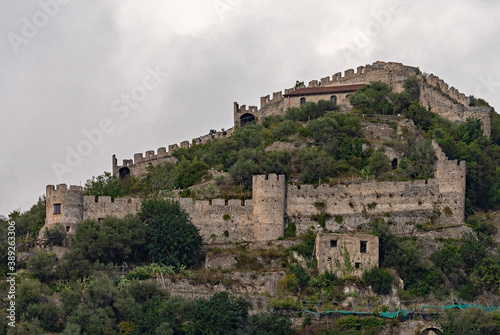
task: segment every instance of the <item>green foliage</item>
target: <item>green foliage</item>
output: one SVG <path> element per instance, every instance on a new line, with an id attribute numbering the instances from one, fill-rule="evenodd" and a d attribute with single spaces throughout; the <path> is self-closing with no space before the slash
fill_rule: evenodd
<path id="1" fill-rule="evenodd" d="M 420 296 L 425 296 L 429 294 L 433 288 L 438 288 L 439 285 L 443 283 L 443 276 L 440 271 L 422 260 L 421 252 L 415 240 L 396 236 L 391 232 L 389 227 L 383 220 L 379 219 L 373 223 L 374 234 L 379 237 L 379 261 L 381 267 L 395 269 L 403 280 L 405 285 L 405 290 L 408 290 L 411 295 Z"/>
<path id="2" fill-rule="evenodd" d="M 441 328 L 443 332 L 443 335 L 471 335 L 494 334 L 500 333 L 500 328 L 497 320 L 497 315 L 490 313 L 486 313 L 480 310 L 472 308 L 470 308 L 464 311 L 459 311 L 451 310 L 446 312 L 440 319 Z"/>
<path id="3" fill-rule="evenodd" d="M 46 205 L 45 196 L 38 198 L 37 203 L 32 206 L 28 211 L 21 213 L 12 213 L 15 215 L 16 229 L 16 235 L 20 237 L 28 235 L 31 235 L 32 238 L 36 238 L 40 230 L 45 223 L 46 211 Z"/>
<path id="4" fill-rule="evenodd" d="M 114 217 L 105 217 L 100 224 L 94 220 L 86 220 L 78 224 L 75 234 L 72 238 L 70 256 L 65 256 L 66 259 L 74 255 L 78 255 L 91 262 L 98 261 L 102 263 L 120 263 L 129 259 L 141 260 L 144 256 L 144 247 L 146 240 L 146 234 L 144 225 L 139 219 L 130 215 L 123 219 L 119 219 Z"/>
<path id="5" fill-rule="evenodd" d="M 272 298 L 269 302 L 267 306 L 268 308 L 276 310 L 301 310 L 302 308 L 300 303 L 301 302 L 291 297 L 287 297 L 283 298 Z"/>
<path id="6" fill-rule="evenodd" d="M 48 282 L 54 278 L 54 271 L 53 269 L 56 265 L 58 261 L 56 256 L 54 252 L 42 250 L 37 250 L 30 256 L 28 264 L 28 268 L 34 278 L 38 278 L 42 282 Z"/>
<path id="7" fill-rule="evenodd" d="M 231 218 L 229 214 L 224 214 L 223 216 L 223 220 L 226 221 L 230 220 Z"/>
<path id="8" fill-rule="evenodd" d="M 50 228 L 46 228 L 43 232 L 43 235 L 45 239 L 46 237 L 48 243 L 50 244 L 59 246 L 63 244 L 63 243 L 66 238 L 66 231 L 63 225 L 59 223 Z"/>
<path id="9" fill-rule="evenodd" d="M 191 223 L 188 215 L 180 206 L 177 202 L 166 200 L 159 198 L 155 198 L 144 201 L 138 214 L 140 220 L 147 223 L 146 232 L 149 258 L 155 262 L 166 265 L 172 265 L 178 267 L 182 265 L 189 266 L 193 264 L 201 247 L 202 239 L 197 228 Z"/>
<path id="10" fill-rule="evenodd" d="M 493 244 L 491 238 L 482 234 L 477 234 L 465 234 L 461 239 L 457 240 L 452 239 L 444 240 L 440 249 L 432 254 L 431 258 L 435 265 L 444 273 L 451 283 L 452 288 L 456 289 L 461 298 L 467 300 L 474 300 L 477 295 L 484 291 L 496 292 L 500 283 L 500 258 L 497 256 L 489 256 L 487 248 Z"/>
<path id="11" fill-rule="evenodd" d="M 188 313 L 188 318 L 192 321 L 182 329 L 188 334 L 196 335 L 211 334 L 217 334 L 221 335 L 230 334 L 236 334 L 238 330 L 244 328 L 247 322 L 248 316 L 248 311 L 251 304 L 242 298 L 231 299 L 225 291 L 220 293 L 215 293 L 209 300 L 199 299 L 196 303 L 195 308 Z"/>
<path id="12" fill-rule="evenodd" d="M 96 201 L 98 196 L 110 196 L 113 198 L 120 197 L 128 194 L 123 188 L 121 181 L 109 172 L 104 172 L 103 174 L 96 177 L 94 176 L 90 179 L 86 181 L 84 188 L 84 195 L 92 195 L 96 197 Z"/>
<path id="13" fill-rule="evenodd" d="M 420 87 L 418 78 L 414 76 L 412 76 L 405 80 L 403 87 L 406 93 L 408 93 L 411 100 L 414 101 L 419 101 L 420 99 Z"/>
<path id="14" fill-rule="evenodd" d="M 329 111 L 338 111 L 341 109 L 332 101 L 320 100 L 317 104 L 309 102 L 299 107 L 293 107 L 288 109 L 285 115 L 285 119 L 294 121 L 307 122 L 318 118 L 324 115 Z"/>
<path id="15" fill-rule="evenodd" d="M 298 292 L 300 291 L 308 285 L 309 280 L 311 277 L 304 268 L 300 265 L 290 265 L 288 274 L 293 274 L 292 278 L 294 279 L 286 283 L 287 285 L 287 289 L 291 291 L 292 292 Z"/>
<path id="16" fill-rule="evenodd" d="M 391 292 L 392 283 L 394 282 L 394 277 L 388 272 L 384 270 L 377 267 L 375 267 L 365 272 L 364 271 L 363 276 L 364 281 L 371 286 L 374 292 L 378 294 L 383 294 L 385 295 Z"/>
<path id="17" fill-rule="evenodd" d="M 368 160 L 367 168 L 373 173 L 376 177 L 381 175 L 381 174 L 390 170 L 391 168 L 391 164 L 390 160 L 384 153 L 383 149 L 381 150 L 374 151 Z"/>
<path id="18" fill-rule="evenodd" d="M 435 168 L 436 156 L 430 140 L 420 141 L 419 142 L 409 139 L 404 149 L 404 154 L 405 158 L 400 162 L 400 167 L 406 174 L 409 178 L 416 179 L 428 179 L 433 177 Z"/>
<path id="19" fill-rule="evenodd" d="M 295 251 L 306 259 L 310 259 L 313 254 L 314 248 L 315 246 L 316 234 L 315 232 L 311 230 L 307 230 L 304 234 L 299 237 L 303 241 L 298 245 L 294 246 L 288 249 L 290 251 Z"/>
<path id="20" fill-rule="evenodd" d="M 285 229 L 284 233 L 284 237 L 287 238 L 291 238 L 296 237 L 296 226 L 294 222 L 290 222 Z"/>
<path id="21" fill-rule="evenodd" d="M 344 318 L 337 319 L 333 328 L 328 334 L 378 334 L 388 321 L 373 317 L 360 317 L 351 315 Z"/>

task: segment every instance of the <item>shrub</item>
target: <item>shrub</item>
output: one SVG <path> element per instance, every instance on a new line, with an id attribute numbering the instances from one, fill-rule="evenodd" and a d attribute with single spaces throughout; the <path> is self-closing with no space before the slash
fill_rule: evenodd
<path id="1" fill-rule="evenodd" d="M 363 277 L 364 281 L 371 286 L 374 292 L 378 294 L 383 294 L 385 295 L 390 293 L 392 285 L 394 278 L 391 274 L 384 270 L 374 266 L 371 270 L 364 272 Z"/>
<path id="2" fill-rule="evenodd" d="M 296 226 L 294 222 L 290 222 L 285 229 L 284 233 L 284 237 L 286 238 L 289 238 L 296 237 Z"/>

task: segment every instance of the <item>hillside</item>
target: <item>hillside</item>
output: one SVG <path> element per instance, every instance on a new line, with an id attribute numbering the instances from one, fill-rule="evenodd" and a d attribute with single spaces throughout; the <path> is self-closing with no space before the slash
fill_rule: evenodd
<path id="1" fill-rule="evenodd" d="M 497 229 L 500 198 L 500 115 L 491 113 L 491 134 L 486 134 L 482 120 L 469 118 L 464 122 L 452 122 L 420 103 L 429 86 L 435 88 L 434 81 L 412 76 L 405 80 L 399 93 L 383 82 L 374 81 L 347 96 L 352 109 L 347 112 L 334 101 L 311 102 L 236 128 L 230 137 L 208 141 L 172 151 L 176 160 L 149 166 L 145 174 L 120 177 L 107 173 L 88 180 L 82 192 L 84 210 L 90 206 L 110 206 L 118 202 L 138 204 L 137 210 L 121 217 L 89 218 L 66 228 L 60 224 L 45 226 L 46 210 L 55 204 L 49 194 L 25 213 L 13 212 L 2 224 L 2 276 L 7 277 L 8 246 L 7 233 L 9 222 L 15 221 L 18 246 L 26 247 L 17 277 L 17 313 L 21 322 L 15 333 L 108 334 L 201 334 L 207 329 L 223 334 L 287 334 L 402 333 L 410 329 L 437 327 L 448 334 L 467 324 L 482 327 L 480 332 L 500 332 L 500 316 L 496 313 L 482 313 L 475 309 L 444 313 L 444 306 L 473 304 L 499 307 L 500 264 Z M 378 237 L 378 266 L 356 270 L 348 257 L 330 270 L 318 271 L 317 233 L 349 235 L 370 234 Z M 262 218 L 277 216 L 283 220 L 283 231 L 257 231 L 246 218 L 255 219 L 258 199 L 264 199 Z M 273 191 L 255 184 L 276 182 L 284 185 L 283 197 L 287 209 L 276 215 Z M 469 106 L 488 107 L 487 101 L 468 97 Z M 462 200 L 458 173 L 463 166 L 466 173 Z M 93 197 L 112 197 L 115 202 L 95 203 Z M 196 218 L 192 213 L 210 213 Z M 239 231 L 243 221 L 247 233 Z M 7 326 L 0 323 L 0 334 Z"/>

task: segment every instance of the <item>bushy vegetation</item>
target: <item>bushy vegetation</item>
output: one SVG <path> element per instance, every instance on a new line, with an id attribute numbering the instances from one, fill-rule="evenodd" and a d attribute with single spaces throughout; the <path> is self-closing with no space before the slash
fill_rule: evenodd
<path id="1" fill-rule="evenodd" d="M 9 330 L 8 334 L 41 334 L 46 332 L 61 334 L 103 334 L 110 335 L 127 334 L 131 335 L 186 334 L 273 334 L 284 335 L 293 334 L 290 319 L 284 316 L 261 314 L 249 316 L 248 311 L 251 304 L 242 298 L 232 298 L 226 293 L 216 293 L 209 300 L 203 299 L 194 300 L 171 296 L 155 282 L 134 280 L 124 282 L 105 277 L 96 277 L 83 281 L 79 280 L 59 289 L 55 295 L 60 302 L 56 303 L 45 296 L 50 293 L 49 288 L 36 279 L 23 279 L 18 286 L 16 301 L 18 320 L 15 328 Z M 6 326 L 3 322 L 0 326 L 0 333 L 6 334 Z"/>

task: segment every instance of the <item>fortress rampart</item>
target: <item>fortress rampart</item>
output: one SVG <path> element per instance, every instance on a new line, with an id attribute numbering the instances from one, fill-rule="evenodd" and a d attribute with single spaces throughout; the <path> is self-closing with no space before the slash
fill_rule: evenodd
<path id="1" fill-rule="evenodd" d="M 173 155 L 174 151 L 180 148 L 187 149 L 193 145 L 198 145 L 206 142 L 212 139 L 224 139 L 232 135 L 234 131 L 234 127 L 224 131 L 219 131 L 195 138 L 190 142 L 186 140 L 180 143 L 180 147 L 178 144 L 168 145 L 168 152 L 166 147 L 161 147 L 157 149 L 157 153 L 153 150 L 146 151 L 145 154 L 139 153 L 134 154 L 134 159 L 124 159 L 122 165 L 118 165 L 118 161 L 115 154 L 112 157 L 112 172 L 114 176 L 122 178 L 129 174 L 136 176 L 139 176 L 146 172 L 149 165 L 155 165 L 170 162 L 177 162 L 177 159 Z"/>
<path id="2" fill-rule="evenodd" d="M 344 75 L 340 72 L 333 75 L 309 82 L 307 88 L 322 87 L 329 87 L 359 84 L 368 84 L 374 81 L 381 81 L 390 85 L 395 92 L 402 92 L 404 81 L 411 76 L 418 76 L 421 81 L 421 92 L 420 103 L 425 107 L 430 106 L 433 112 L 453 122 L 465 122 L 468 118 L 481 119 L 486 137 L 489 137 L 491 131 L 490 120 L 491 108 L 485 107 L 470 107 L 470 99 L 455 88 L 451 87 L 440 78 L 432 74 L 425 78 L 421 75 L 416 67 L 406 66 L 400 63 L 379 61 L 370 65 L 362 66 L 344 71 Z M 262 122 L 266 116 L 285 114 L 287 107 L 299 106 L 297 101 L 287 103 L 286 95 L 307 87 L 302 86 L 273 93 L 273 99 L 268 95 L 260 98 L 260 109 L 255 106 L 246 107 L 246 105 L 239 106 L 235 101 L 234 106 L 234 118 L 235 126 L 241 125 L 242 117 L 252 116 L 255 120 Z M 345 93 L 338 97 L 338 103 L 341 107 L 349 104 Z M 318 97 L 307 100 L 317 102 L 318 99 L 329 99 L 327 95 Z"/>
<path id="3" fill-rule="evenodd" d="M 253 199 L 244 201 L 233 199 L 226 202 L 222 199 L 204 200 L 194 200 L 190 198 L 175 198 L 189 214 L 193 223 L 199 228 L 205 243 L 274 240 L 284 235 L 285 223 L 295 222 L 298 235 L 312 227 L 319 231 L 319 216 L 324 218 L 324 228 L 334 231 L 349 231 L 364 230 L 373 218 L 383 218 L 391 223 L 394 230 L 398 233 L 405 233 L 416 228 L 415 224 L 432 223 L 430 224 L 453 225 L 462 223 L 464 218 L 465 198 L 465 163 L 447 159 L 437 143 L 433 142 L 438 160 L 434 179 L 399 182 L 387 182 L 367 181 L 356 183 L 332 185 L 287 185 L 283 175 L 257 175 L 253 177 Z M 121 218 L 128 214 L 138 213 L 142 199 L 132 198 L 118 198 L 112 201 L 110 197 L 99 197 L 96 203 L 94 196 L 84 196 L 81 187 L 61 185 L 47 187 L 47 204 L 46 227 L 50 227 L 57 223 L 63 224 L 69 233 L 73 233 L 77 223 L 86 219 L 94 219 L 99 220 L 109 215 Z"/>

